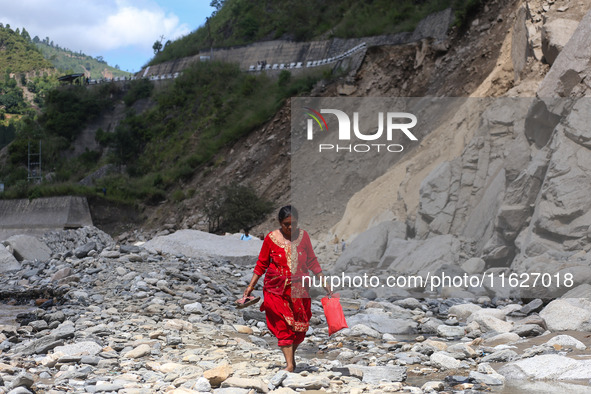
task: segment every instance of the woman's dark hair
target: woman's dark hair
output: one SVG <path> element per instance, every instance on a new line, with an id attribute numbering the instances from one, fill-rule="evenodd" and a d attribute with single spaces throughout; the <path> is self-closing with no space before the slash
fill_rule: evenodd
<path id="1" fill-rule="evenodd" d="M 278 216 L 278 220 L 281 222 L 286 218 L 290 216 L 291 216 L 295 219 L 298 219 L 298 212 L 296 208 L 291 206 L 292 205 L 286 205 L 279 210 Z"/>

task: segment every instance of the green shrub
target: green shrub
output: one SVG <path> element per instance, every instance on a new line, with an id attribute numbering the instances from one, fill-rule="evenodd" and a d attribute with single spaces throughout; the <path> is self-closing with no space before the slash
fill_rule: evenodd
<path id="1" fill-rule="evenodd" d="M 288 84 L 291 79 L 291 73 L 287 70 L 282 70 L 279 74 L 278 81 L 278 85 L 280 86 L 284 86 Z"/>
<path id="2" fill-rule="evenodd" d="M 112 106 L 113 100 L 112 95 L 119 93 L 118 87 L 113 84 L 106 84 L 97 88 L 89 88 L 82 86 L 67 86 L 58 88 L 48 92 L 45 102 L 46 107 L 44 112 L 40 119 L 41 124 L 47 132 L 67 138 L 69 141 L 73 141 L 87 124 L 89 121 L 93 120 L 97 117 L 106 109 Z"/>
<path id="3" fill-rule="evenodd" d="M 209 232 L 237 232 L 243 229 L 249 229 L 258 224 L 272 211 L 273 207 L 271 203 L 263 198 L 259 197 L 251 187 L 238 185 L 235 182 L 221 188 L 220 192 L 213 196 L 206 205 L 205 209 L 209 226 Z"/>
<path id="4" fill-rule="evenodd" d="M 125 103 L 128 107 L 135 103 L 137 100 L 150 97 L 154 88 L 154 84 L 150 80 L 142 78 L 130 82 L 129 89 L 125 95 L 123 99 Z"/>
<path id="5" fill-rule="evenodd" d="M 156 205 L 160 203 L 161 202 L 166 200 L 166 196 L 165 192 L 159 189 L 152 189 L 145 194 L 143 201 L 148 205 Z"/>
<path id="6" fill-rule="evenodd" d="M 176 190 L 172 195 L 172 200 L 176 202 L 179 202 L 185 199 L 186 198 L 185 193 L 181 190 Z"/>

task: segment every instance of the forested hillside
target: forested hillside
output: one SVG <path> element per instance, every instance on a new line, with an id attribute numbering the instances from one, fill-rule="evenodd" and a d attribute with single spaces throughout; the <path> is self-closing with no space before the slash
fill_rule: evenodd
<path id="1" fill-rule="evenodd" d="M 305 1 L 283 0 L 272 1 L 244 0 L 215 0 L 210 3 L 218 10 L 208 20 L 206 24 L 188 35 L 173 42 L 161 43 L 163 47 L 149 64 L 156 64 L 197 54 L 200 50 L 211 47 L 215 48 L 247 44 L 262 40 L 284 39 L 302 41 L 314 39 L 339 37 L 346 38 L 372 36 L 413 30 L 418 22 L 431 13 L 451 7 L 456 11 L 456 25 L 463 25 L 469 15 L 473 14 L 480 6 L 483 0 L 425 0 L 421 1 L 403 0 L 392 1 L 388 0 L 363 1 L 357 0 L 311 0 Z"/>
<path id="2" fill-rule="evenodd" d="M 32 38 L 25 27 L 13 29 L 10 25 L 0 25 L 0 149 L 7 145 L 17 137 L 28 138 L 31 125 L 36 123 L 37 116 L 42 113 L 47 96 L 59 85 L 58 76 L 69 73 L 83 73 L 92 79 L 109 78 L 120 76 L 129 76 L 129 73 L 110 66 L 100 57 L 93 58 L 82 53 L 73 52 L 56 44 L 47 37 L 42 40 L 37 36 Z M 9 172 L 10 167 L 4 167 L 2 172 Z M 91 108 L 101 108 L 91 104 Z M 80 106 L 79 102 L 73 105 Z M 7 178 L 12 179 L 14 174 Z M 62 133 L 67 132 L 67 128 Z"/>
<path id="3" fill-rule="evenodd" d="M 38 37 L 34 37 L 33 42 L 43 55 L 47 59 L 62 73 L 83 73 L 88 77 L 92 79 L 109 78 L 132 75 L 127 71 L 121 70 L 118 65 L 110 66 L 101 56 L 93 57 L 80 52 L 76 52 L 63 48 L 56 44 L 47 37 L 41 41 Z"/>
<path id="4" fill-rule="evenodd" d="M 49 68 L 53 68 L 52 64 L 47 60 L 43 56 L 36 48 L 34 44 L 31 42 L 31 38 L 25 28 L 12 30 L 9 24 L 4 26 L 0 24 L 0 52 L 3 54 L 0 57 L 0 71 L 4 73 L 17 73 L 28 72 L 34 70 L 41 70 Z"/>

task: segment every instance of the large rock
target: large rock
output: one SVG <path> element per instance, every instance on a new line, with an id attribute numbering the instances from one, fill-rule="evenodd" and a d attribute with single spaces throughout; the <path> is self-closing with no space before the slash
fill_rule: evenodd
<path id="1" fill-rule="evenodd" d="M 212 387 L 219 387 L 223 381 L 224 381 L 232 374 L 233 370 L 231 366 L 227 364 L 222 364 L 216 367 L 205 371 L 202 375 L 208 380 Z"/>
<path id="2" fill-rule="evenodd" d="M 283 380 L 282 385 L 295 390 L 299 389 L 312 390 L 319 390 L 330 386 L 330 380 L 325 376 L 315 376 L 317 375 L 302 376 L 298 374 L 293 373 L 289 373 L 287 377 Z"/>
<path id="3" fill-rule="evenodd" d="M 95 342 L 89 341 L 85 341 L 63 346 L 56 347 L 54 351 L 56 353 L 62 353 L 69 356 L 88 355 L 94 356 L 101 352 L 102 347 Z"/>
<path id="4" fill-rule="evenodd" d="M 26 260 L 35 261 L 33 260 L 46 261 L 51 258 L 51 251 L 46 244 L 35 237 L 27 235 L 14 235 L 3 242 L 3 244 L 12 248 L 14 256 L 20 261 Z"/>
<path id="5" fill-rule="evenodd" d="M 76 248 L 73 253 L 76 257 L 81 258 L 86 257 L 91 250 L 96 250 L 97 246 L 96 242 L 89 242 Z"/>
<path id="6" fill-rule="evenodd" d="M 581 93 L 588 89 L 580 83 L 586 78 L 589 78 L 591 74 L 591 64 L 588 62 L 591 57 L 591 10 L 583 18 L 570 39 L 555 60 L 549 72 L 547 73 L 538 90 L 537 96 L 542 98 L 547 97 L 568 97 L 574 94 Z"/>
<path id="7" fill-rule="evenodd" d="M 430 361 L 432 365 L 440 369 L 446 370 L 449 369 L 456 369 L 460 367 L 461 363 L 457 360 L 449 355 L 448 353 L 444 352 L 434 352 L 430 357 Z"/>
<path id="8" fill-rule="evenodd" d="M 452 171 L 450 162 L 444 162 L 437 167 L 426 177 L 422 180 L 420 188 L 421 202 L 419 211 L 428 221 L 435 219 L 435 217 L 443 211 L 448 202 L 450 190 L 449 184 L 450 185 L 452 177 Z"/>
<path id="9" fill-rule="evenodd" d="M 6 248 L 5 246 L 0 244 L 0 273 L 4 273 L 8 272 L 17 271 L 21 269 L 20 263 L 17 260 Z"/>
<path id="10" fill-rule="evenodd" d="M 591 176 L 591 157 L 588 153 L 588 148 L 582 146 L 567 137 L 564 133 L 558 132 L 550 145 L 553 152 L 543 185 L 544 192 L 536 207 L 532 218 L 531 231 L 535 234 L 544 234 L 544 240 L 553 239 L 555 244 L 554 249 L 558 250 L 565 249 L 580 250 L 581 242 L 586 242 L 589 226 L 591 222 L 591 194 L 579 186 L 585 184 Z M 521 247 L 525 254 L 530 256 L 537 252 L 526 244 Z"/>
<path id="11" fill-rule="evenodd" d="M 563 298 L 584 298 L 591 299 L 591 284 L 587 283 L 585 283 L 573 288 L 563 295 Z"/>
<path id="12" fill-rule="evenodd" d="M 480 258 L 471 258 L 461 264 L 461 268 L 469 274 L 478 274 L 484 272 L 485 266 L 486 264 L 484 260 Z"/>
<path id="13" fill-rule="evenodd" d="M 591 301 L 584 299 L 579 299 L 570 298 L 566 299 L 558 299 L 551 302 L 540 312 L 540 316 L 546 321 L 547 326 L 550 331 L 561 331 L 570 330 L 591 332 Z"/>
<path id="14" fill-rule="evenodd" d="M 546 342 L 546 345 L 552 346 L 554 345 L 558 345 L 562 347 L 570 347 L 575 348 L 579 350 L 585 350 L 586 348 L 585 344 L 573 337 L 568 335 L 557 335 Z"/>
<path id="15" fill-rule="evenodd" d="M 390 241 L 381 259 L 378 267 L 393 272 L 398 272 L 406 274 L 413 274 L 423 271 L 434 271 L 450 261 L 454 261 L 460 250 L 461 244 L 457 238 L 451 235 L 441 235 L 432 237 L 427 240 L 407 240 L 409 241 L 395 239 Z"/>
<path id="16" fill-rule="evenodd" d="M 554 19 L 544 24 L 541 31 L 542 45 L 542 51 L 545 59 L 548 64 L 552 65 L 564 47 L 572 36 L 579 24 L 577 21 L 566 19 Z"/>
<path id="17" fill-rule="evenodd" d="M 489 315 L 476 313 L 470 317 L 475 317 L 471 320 L 478 323 L 482 332 L 495 332 L 499 333 L 510 332 L 513 327 L 513 323 L 511 322 L 504 321 L 493 316 Z"/>
<path id="18" fill-rule="evenodd" d="M 151 354 L 151 347 L 147 344 L 142 344 L 124 354 L 124 357 L 129 358 L 140 358 Z"/>
<path id="19" fill-rule="evenodd" d="M 354 267 L 364 267 L 370 264 L 376 264 L 381 260 L 383 255 L 390 240 L 404 240 L 406 236 L 406 224 L 395 221 L 387 221 L 379 224 L 373 227 L 357 236 L 339 257 L 336 263 L 335 271 L 343 271 L 348 270 Z"/>
<path id="20" fill-rule="evenodd" d="M 33 340 L 20 345 L 14 350 L 23 355 L 27 356 L 35 354 L 45 354 L 50 350 L 60 346 L 64 345 L 63 340 L 59 340 L 51 335 L 47 335 L 38 339 Z"/>
<path id="21" fill-rule="evenodd" d="M 542 380 L 587 380 L 591 379 L 591 360 L 576 360 L 564 356 L 550 354 L 552 355 L 541 355 L 512 362 L 502 367 L 499 371 L 507 380 L 523 380 L 527 379 Z"/>
<path id="22" fill-rule="evenodd" d="M 389 382 L 403 382 L 407 377 L 406 368 L 401 366 L 370 366 L 372 367 L 357 365 L 346 365 L 352 375 L 357 376 L 361 376 L 362 381 L 369 384 L 379 384 L 384 381 Z"/>
<path id="23" fill-rule="evenodd" d="M 528 30 L 526 24 L 526 20 L 528 17 L 528 11 L 523 5 L 518 11 L 513 29 L 512 38 L 511 53 L 512 63 L 513 61 L 514 77 L 515 81 L 520 80 L 520 75 L 527 62 L 527 59 L 530 54 Z"/>
<path id="24" fill-rule="evenodd" d="M 261 392 L 265 393 L 269 391 L 267 386 L 261 379 L 257 378 L 249 378 L 231 377 L 222 382 L 221 387 L 235 387 L 247 389 L 253 389 L 257 391 L 257 392 Z"/>
<path id="25" fill-rule="evenodd" d="M 376 309 L 370 309 L 365 313 L 359 313 L 346 319 L 349 327 L 353 327 L 359 324 L 367 326 L 383 334 L 385 333 L 392 334 L 405 334 L 414 332 L 418 324 L 409 317 L 394 314 Z"/>
<path id="26" fill-rule="evenodd" d="M 478 305 L 470 303 L 466 303 L 464 304 L 460 304 L 454 305 L 450 307 L 448 312 L 450 315 L 454 315 L 461 320 L 465 320 L 469 318 L 472 314 L 481 310 L 482 308 Z"/>
<path id="27" fill-rule="evenodd" d="M 591 136 L 588 130 L 591 119 L 591 100 L 584 98 L 576 101 L 572 107 L 568 115 L 558 128 L 558 131 L 564 132 L 567 137 L 574 142 L 586 148 L 591 149 Z"/>
<path id="28" fill-rule="evenodd" d="M 232 258 L 239 257 L 258 257 L 262 245 L 262 241 L 256 238 L 246 242 L 234 236 L 221 236 L 196 230 L 181 230 L 169 235 L 156 237 L 142 245 L 143 248 L 152 253 L 157 253 L 159 252 L 176 255 L 184 255 L 190 257 L 203 257 L 203 256 Z"/>

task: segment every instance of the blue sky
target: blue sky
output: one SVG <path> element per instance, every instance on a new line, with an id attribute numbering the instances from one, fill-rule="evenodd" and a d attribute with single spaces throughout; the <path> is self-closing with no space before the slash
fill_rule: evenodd
<path id="1" fill-rule="evenodd" d="M 153 57 L 152 44 L 164 35 L 164 41 L 176 39 L 193 31 L 205 23 L 206 17 L 211 15 L 213 8 L 209 7 L 210 0 L 18 0 L 0 0 L 0 22 L 5 25 L 9 23 L 12 29 L 25 27 L 31 36 L 48 37 L 57 44 L 73 51 L 80 51 L 93 57 L 102 56 L 112 66 L 118 65 L 122 70 L 136 72 Z"/>

